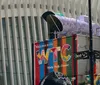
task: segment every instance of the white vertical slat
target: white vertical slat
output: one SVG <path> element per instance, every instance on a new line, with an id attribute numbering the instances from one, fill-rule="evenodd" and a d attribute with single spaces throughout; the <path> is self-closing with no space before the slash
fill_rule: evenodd
<path id="1" fill-rule="evenodd" d="M 97 11 L 95 12 L 97 12 L 96 16 L 97 18 L 96 22 L 98 23 L 98 7 L 100 7 L 99 5 L 100 5 L 99 1 L 100 3 L 100 0 L 98 0 L 97 3 L 98 3 L 97 6 Z"/>
<path id="2" fill-rule="evenodd" d="M 11 46 L 10 33 L 9 23 L 8 14 L 8 5 L 7 1 L 4 5 L 5 7 L 4 12 L 5 10 L 5 13 L 6 17 L 5 15 L 6 21 L 6 30 L 7 36 L 8 50 L 8 55 L 9 59 L 7 60 L 9 60 L 10 70 L 10 75 L 11 85 L 14 85 L 14 82 L 13 69 L 12 59 Z"/>
<path id="3" fill-rule="evenodd" d="M 51 0 L 49 0 L 49 4 L 48 1 L 48 0 L 47 1 L 43 0 L 41 2 L 42 8 L 42 12 L 41 17 L 42 15 L 42 14 L 48 10 L 51 11 L 52 8 L 50 4 Z M 44 24 L 44 28 L 41 29 L 44 29 L 44 36 L 45 40 L 48 39 L 48 29 L 47 24 L 45 20 L 44 19 L 42 24 Z M 46 6 L 47 4 L 48 8 L 46 10 Z"/>
<path id="4" fill-rule="evenodd" d="M 42 9 L 42 13 L 44 11 L 46 11 L 45 0 L 42 0 L 40 4 L 41 4 Z"/>
<path id="5" fill-rule="evenodd" d="M 34 15 L 33 8 L 34 10 L 33 6 L 34 2 L 33 0 L 29 0 L 30 13 L 31 19 L 31 23 L 32 21 L 31 26 L 33 27 L 30 28 L 32 32 L 32 36 L 33 40 L 32 38 L 33 42 L 32 40 L 31 44 L 35 42 L 37 38 L 36 37 L 36 32 L 34 20 Z M 30 56 L 31 58 L 30 62 L 31 60 L 31 65 L 33 61 L 32 58 L 33 56 Z M 31 84 L 33 84 L 32 78 L 32 75 L 31 77 Z M 32 69 L 32 65 L 29 67 Z M 31 75 L 34 73 L 32 72 L 31 72 Z M 31 52 L 32 52 L 32 51 L 31 50 Z M 31 71 L 32 71 L 33 70 L 31 70 Z"/>
<path id="6" fill-rule="evenodd" d="M 52 0 L 46 0 L 47 2 L 48 9 L 49 11 L 52 11 Z M 42 3 L 44 6 L 45 7 L 46 4 L 44 2 L 45 2 L 45 0 L 43 0 L 43 3 Z M 44 3 L 44 4 L 43 3 Z M 56 5 L 56 4 L 55 5 Z M 43 8 L 44 9 L 44 8 Z"/>
<path id="7" fill-rule="evenodd" d="M 77 15 L 78 17 L 81 13 L 81 3 L 80 5 L 81 1 L 82 0 L 76 0 L 76 6 L 75 6 Z"/>
<path id="8" fill-rule="evenodd" d="M 46 0 L 41 0 L 41 3 L 39 4 L 42 4 L 43 8 L 44 11 L 48 11 L 49 10 L 48 7 L 49 9 L 48 1 Z M 52 6 L 51 5 L 51 7 L 52 7 Z"/>
<path id="9" fill-rule="evenodd" d="M 58 0 L 58 11 L 61 12 L 62 12 L 62 0 Z"/>
<path id="10" fill-rule="evenodd" d="M 17 0 L 11 0 L 12 2 L 11 3 L 17 4 Z"/>
<path id="11" fill-rule="evenodd" d="M 20 7 L 21 6 L 20 1 L 21 0 L 18 0 L 17 4 L 18 8 L 18 18 L 19 24 L 18 22 L 19 26 L 19 31 L 20 37 L 21 47 L 22 61 L 23 69 L 24 73 L 23 71 L 24 75 L 24 81 L 25 85 L 28 85 L 27 75 L 26 64 L 26 60 L 25 56 L 24 43 L 23 36 L 23 32 L 22 28 L 23 30 L 22 25 L 22 24 L 21 20 L 22 22 L 21 17 L 21 13 L 22 11 Z M 22 2 L 21 1 L 21 3 L 22 3 Z"/>
<path id="12" fill-rule="evenodd" d="M 37 41 L 36 31 L 35 24 L 34 15 L 34 11 L 35 11 L 33 7 L 34 3 L 34 0 L 29 0 L 30 2 L 29 1 L 30 5 L 30 12 L 32 24 L 32 30 L 33 38 L 33 42 Z"/>
<path id="13" fill-rule="evenodd" d="M 69 14 L 70 7 L 69 2 L 70 4 L 69 0 L 64 0 L 64 4 L 65 12 L 65 16 L 70 17 L 70 12 Z"/>
<path id="14" fill-rule="evenodd" d="M 65 6 L 64 4 L 65 8 L 65 14 L 67 17 L 71 17 L 71 12 L 70 11 L 71 9 L 70 4 L 70 0 L 65 0 Z"/>
<path id="15" fill-rule="evenodd" d="M 96 60 L 96 66 L 97 70 L 96 68 L 97 71 L 96 71 L 98 75 L 100 72 L 100 60 Z"/>
<path id="16" fill-rule="evenodd" d="M 53 10 L 56 12 L 58 12 L 58 8 L 59 4 L 58 5 L 58 0 L 49 0 L 49 2 L 52 1 L 51 6 L 53 6 Z"/>
<path id="17" fill-rule="evenodd" d="M 88 15 L 88 10 L 89 12 L 88 5 L 88 0 L 87 0 L 86 5 L 85 9 L 86 7 L 85 15 Z"/>
<path id="18" fill-rule="evenodd" d="M 100 10 L 100 0 L 98 0 L 98 4 L 97 9 L 98 13 Z"/>
<path id="19" fill-rule="evenodd" d="M 43 39 L 42 31 L 41 24 L 40 14 L 41 14 L 40 8 L 40 4 L 39 0 L 35 0 L 36 6 L 36 12 L 38 21 L 37 25 L 38 23 L 38 28 L 35 29 L 38 29 L 39 34 L 38 32 L 39 40 L 40 41 L 44 40 Z"/>
<path id="20" fill-rule="evenodd" d="M 10 4 L 10 0 L 8 0 L 7 3 L 9 6 Z"/>
<path id="21" fill-rule="evenodd" d="M 97 12 L 98 0 L 93 0 L 92 11 L 93 19 L 96 23 L 97 21 Z"/>
<path id="22" fill-rule="evenodd" d="M 100 12 L 100 0 L 96 1 L 98 2 L 97 9 L 96 13 L 97 11 L 97 16 L 96 14 L 97 18 L 97 23 L 100 24 L 99 21 L 100 23 L 100 16 L 99 18 Z"/>
<path id="23" fill-rule="evenodd" d="M 75 0 L 71 0 L 70 3 L 70 8 L 72 17 L 75 17 Z"/>
<path id="24" fill-rule="evenodd" d="M 93 8 L 94 2 L 96 1 L 92 0 L 91 1 L 91 8 Z"/>
<path id="25" fill-rule="evenodd" d="M 58 0 L 59 12 L 64 13 L 63 11 L 64 11 L 63 7 L 64 9 L 64 0 Z"/>
<path id="26" fill-rule="evenodd" d="M 86 8 L 87 0 L 81 0 L 81 11 L 84 15 L 86 12 Z"/>
<path id="27" fill-rule="evenodd" d="M 45 41 L 46 40 L 49 38 L 48 33 L 48 28 L 47 23 L 44 19 L 43 21 L 44 27 L 44 31 L 45 35 L 44 33 L 45 37 Z"/>
<path id="28" fill-rule="evenodd" d="M 3 32 L 2 22 L 2 18 L 0 18 L 0 33 L 1 45 L 0 43 L 1 47 L 1 53 L 2 59 L 2 63 L 3 67 L 2 65 L 3 71 L 3 73 L 4 85 L 7 85 L 7 80 L 6 67 L 5 56 L 4 45 Z M 0 5 L 0 17 L 1 15 L 1 3 Z"/>
<path id="29" fill-rule="evenodd" d="M 18 52 L 18 48 L 17 43 L 18 42 L 17 39 L 16 29 L 14 28 L 16 28 L 15 21 L 15 17 L 14 8 L 14 4 L 12 0 L 11 3 L 11 8 L 12 22 L 12 26 L 13 30 L 12 28 L 13 32 L 13 38 L 14 44 L 15 58 L 16 65 L 17 75 L 18 85 L 21 85 L 20 76 L 19 62 Z"/>
<path id="30" fill-rule="evenodd" d="M 3 5 L 3 0 L 0 0 L 0 6 Z"/>
<path id="31" fill-rule="evenodd" d="M 32 79 L 32 60 L 31 62 L 32 58 L 32 57 L 31 53 L 32 55 L 31 51 L 32 53 L 31 48 L 30 35 L 29 25 L 28 21 L 27 10 L 27 4 L 25 0 L 24 1 L 24 8 L 25 20 L 25 28 L 26 34 L 25 32 L 26 36 L 26 39 L 28 52 L 28 56 L 27 56 L 29 59 L 29 67 L 30 65 L 29 69 L 30 75 Z M 31 81 L 32 83 L 32 80 Z"/>
<path id="32" fill-rule="evenodd" d="M 99 25 L 100 23 L 100 0 L 98 0 L 97 12 L 97 17 L 99 18 L 97 18 Z"/>
<path id="33" fill-rule="evenodd" d="M 99 70 L 98 68 L 100 74 L 100 59 L 98 60 L 99 62 Z"/>

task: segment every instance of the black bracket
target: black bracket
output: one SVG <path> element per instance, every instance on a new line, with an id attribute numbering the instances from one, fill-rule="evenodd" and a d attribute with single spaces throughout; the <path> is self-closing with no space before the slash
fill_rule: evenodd
<path id="1" fill-rule="evenodd" d="M 89 59 L 89 51 L 83 51 L 79 52 L 75 52 L 76 56 L 75 59 Z"/>
<path id="2" fill-rule="evenodd" d="M 89 50 L 85 51 L 77 52 L 75 52 L 76 56 L 75 59 L 89 59 Z M 100 59 L 100 51 L 94 50 L 93 51 L 93 52 L 95 59 Z"/>
<path id="3" fill-rule="evenodd" d="M 100 51 L 94 50 L 94 53 L 95 59 L 100 59 Z"/>

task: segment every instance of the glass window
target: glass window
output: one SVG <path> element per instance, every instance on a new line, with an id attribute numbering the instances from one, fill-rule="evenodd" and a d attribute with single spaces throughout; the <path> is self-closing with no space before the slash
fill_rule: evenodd
<path id="1" fill-rule="evenodd" d="M 3 70 L 2 65 L 2 60 L 0 60 L 0 73 L 4 72 L 1 70 Z"/>
<path id="2" fill-rule="evenodd" d="M 9 25 L 10 33 L 10 37 L 13 37 L 13 28 L 12 17 L 9 17 Z"/>
<path id="3" fill-rule="evenodd" d="M 22 24 L 23 32 L 23 36 L 26 37 L 25 34 L 25 17 L 23 15 L 22 20 Z"/>
<path id="4" fill-rule="evenodd" d="M 12 56 L 12 60 L 16 60 L 15 57 L 15 53 L 14 49 L 11 50 Z"/>
<path id="5" fill-rule="evenodd" d="M 31 85 L 31 79 L 30 74 L 27 74 L 28 84 L 29 85 Z"/>
<path id="6" fill-rule="evenodd" d="M 7 62 L 8 58 L 8 49 L 7 48 L 3 49 L 5 50 L 5 59 Z"/>
<path id="7" fill-rule="evenodd" d="M 19 22 L 18 24 L 19 20 L 18 22 L 18 17 L 15 17 L 15 19 L 16 29 L 17 37 L 19 37 Z"/>
<path id="8" fill-rule="evenodd" d="M 21 81 L 21 85 L 25 85 L 24 82 L 25 82 L 24 79 L 24 74 L 20 74 Z"/>
<path id="9" fill-rule="evenodd" d="M 11 49 L 15 48 L 14 47 L 14 44 L 12 36 L 10 39 Z"/>
<path id="10" fill-rule="evenodd" d="M 28 19 L 29 24 L 30 34 L 31 42 L 33 42 L 33 41 L 32 38 L 33 40 L 33 36 L 32 29 L 33 29 L 32 26 L 31 16 L 29 16 Z"/>
<path id="11" fill-rule="evenodd" d="M 0 38 L 0 50 L 1 48 L 1 37 Z M 1 32 L 0 31 L 0 36 L 1 36 Z"/>
<path id="12" fill-rule="evenodd" d="M 6 60 L 6 69 L 7 73 L 10 73 L 10 65 L 8 60 Z"/>
<path id="13" fill-rule="evenodd" d="M 18 49 L 21 49 L 20 41 L 20 37 L 17 37 L 17 43 Z"/>
<path id="14" fill-rule="evenodd" d="M 41 23 L 43 34 L 43 38 L 45 41 L 45 32 L 44 25 L 44 21 L 42 17 L 41 19 Z"/>
<path id="15" fill-rule="evenodd" d="M 4 48 L 7 48 L 7 36 L 5 36 L 3 37 L 4 41 Z"/>
<path id="16" fill-rule="evenodd" d="M 0 85 L 4 85 L 4 80 L 3 73 L 0 73 Z"/>
<path id="17" fill-rule="evenodd" d="M 19 28 L 20 30 L 19 25 L 18 17 L 15 17 L 16 30 L 17 36 L 17 41 L 18 53 L 19 61 L 22 61 L 21 50 L 21 44 L 20 39 L 20 35 Z"/>
<path id="18" fill-rule="evenodd" d="M 22 61 L 21 50 L 22 49 L 18 49 L 18 53 L 19 61 Z"/>
<path id="19" fill-rule="evenodd" d="M 9 24 L 10 36 L 10 41 L 11 47 L 13 50 L 14 46 L 13 35 L 13 26 L 12 17 L 9 17 Z"/>
<path id="20" fill-rule="evenodd" d="M 2 60 L 1 48 L 0 49 L 0 60 Z"/>
<path id="21" fill-rule="evenodd" d="M 25 36 L 23 39 L 24 41 L 23 45 L 24 43 L 24 49 L 27 49 L 27 44 L 26 40 L 27 40 Z"/>
<path id="22" fill-rule="evenodd" d="M 7 85 L 11 85 L 11 83 L 10 72 L 7 72 Z"/>
<path id="23" fill-rule="evenodd" d="M 21 75 L 23 73 L 23 69 L 22 62 L 19 62 L 20 70 Z"/>
<path id="24" fill-rule="evenodd" d="M 25 49 L 25 51 L 26 61 L 29 61 L 28 53 L 28 49 Z"/>
<path id="25" fill-rule="evenodd" d="M 27 72 L 29 75 L 29 61 L 26 61 L 26 64 Z"/>
<path id="26" fill-rule="evenodd" d="M 15 75 L 17 73 L 16 66 L 16 62 L 15 61 L 11 62 L 13 63 L 13 71 Z"/>
<path id="27" fill-rule="evenodd" d="M 4 36 L 6 36 L 6 22 L 5 18 L 2 18 L 2 25 L 3 29 L 2 27 L 3 31 Z"/>
<path id="28" fill-rule="evenodd" d="M 11 81 L 10 72 L 10 67 L 9 62 L 10 61 L 6 60 L 6 65 L 7 77 L 7 84 L 10 85 L 11 85 Z"/>
<path id="29" fill-rule="evenodd" d="M 18 83 L 17 74 L 14 74 L 14 85 L 18 85 Z"/>
<path id="30" fill-rule="evenodd" d="M 25 50 L 27 48 L 26 35 L 25 28 L 26 30 L 25 23 L 25 17 L 22 17 L 22 23 L 23 33 L 24 39 L 23 37 L 24 40 L 24 44 L 23 42 L 24 45 Z"/>
<path id="31" fill-rule="evenodd" d="M 36 15 L 34 18 L 35 22 L 35 26 L 36 32 L 37 36 L 36 34 L 37 38 L 37 41 L 39 41 L 39 37 L 38 26 L 38 20 Z"/>

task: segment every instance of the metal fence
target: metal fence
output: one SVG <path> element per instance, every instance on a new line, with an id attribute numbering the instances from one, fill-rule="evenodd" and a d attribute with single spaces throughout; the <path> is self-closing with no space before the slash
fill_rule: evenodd
<path id="1" fill-rule="evenodd" d="M 74 17 L 75 19 L 78 15 L 83 14 L 88 14 L 88 11 L 87 0 L 0 0 L 0 85 L 32 85 L 32 60 L 31 43 L 37 41 L 45 40 L 48 39 L 48 34 L 47 25 L 45 21 L 41 18 L 42 13 L 48 10 L 56 12 L 62 12 L 65 16 L 70 17 Z M 100 4 L 100 0 L 92 0 L 92 15 L 93 21 L 100 24 Z"/>

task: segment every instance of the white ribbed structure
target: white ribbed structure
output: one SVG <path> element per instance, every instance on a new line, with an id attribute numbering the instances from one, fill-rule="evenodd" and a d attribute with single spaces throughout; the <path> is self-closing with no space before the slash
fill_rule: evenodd
<path id="1" fill-rule="evenodd" d="M 0 85 L 32 85 L 32 57 L 31 44 L 36 41 L 39 41 L 48 39 L 48 35 L 47 24 L 44 20 L 41 19 L 41 15 L 46 11 L 48 10 L 56 12 L 62 12 L 65 16 L 69 17 L 73 17 L 75 18 L 79 15 L 84 14 L 88 14 L 88 5 L 87 0 L 0 0 Z M 92 0 L 92 17 L 94 22 L 100 24 L 100 0 Z"/>

